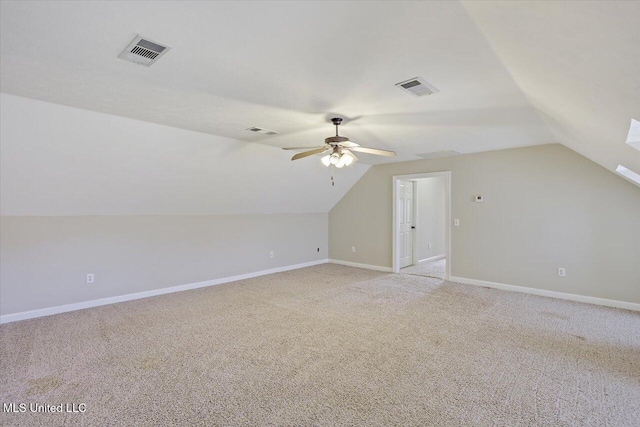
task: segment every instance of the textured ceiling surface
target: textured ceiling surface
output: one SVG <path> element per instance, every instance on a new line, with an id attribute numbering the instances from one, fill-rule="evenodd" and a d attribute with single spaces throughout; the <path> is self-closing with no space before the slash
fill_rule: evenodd
<path id="1" fill-rule="evenodd" d="M 346 118 L 340 133 L 363 145 L 398 151 L 396 159 L 362 154 L 353 172 L 342 170 L 345 185 L 355 182 L 369 164 L 417 159 L 416 155 L 446 149 L 465 153 L 559 142 L 613 171 L 619 163 L 640 173 L 640 151 L 624 144 L 631 119 L 640 117 L 640 2 L 149 2 L 3 1 L 0 5 L 0 89 L 6 93 L 213 135 L 209 144 L 243 144 L 242 157 L 209 158 L 212 166 L 231 171 L 251 170 L 256 178 L 279 184 L 265 187 L 233 173 L 242 193 L 265 196 L 262 202 L 229 205 L 235 212 L 282 211 L 328 211 L 340 192 L 325 193 L 326 172 L 315 158 L 291 162 L 277 147 L 317 145 L 334 132 L 327 119 L 337 115 Z M 173 48 L 149 69 L 119 60 L 117 56 L 138 33 Z M 416 98 L 394 87 L 395 83 L 420 75 L 441 91 L 433 96 Z M 197 191 L 165 201 L 193 206 L 185 212 L 217 212 L 221 209 L 197 199 L 207 193 Z M 5 146 L 12 142 L 5 139 L 3 164 L 29 163 L 30 158 L 46 159 L 36 151 Z M 195 168 L 187 173 L 195 182 L 211 183 L 216 178 L 205 168 Z M 176 159 L 193 159 L 194 144 L 185 143 L 171 149 Z M 253 125 L 280 132 L 277 136 L 258 135 L 244 130 Z M 151 183 L 158 168 L 143 168 L 140 173 Z M 284 202 L 277 186 L 285 186 L 292 200 Z M 286 187 L 284 182 L 299 179 L 305 187 Z M 125 157 L 136 145 L 117 145 Z M 68 185 L 84 186 L 79 173 Z M 111 150 L 108 139 L 100 142 L 100 149 Z M 269 205 L 269 198 L 283 202 L 279 207 Z M 164 211 L 162 207 L 154 205 L 147 211 Z M 110 164 L 117 168 L 115 153 Z"/>
<path id="2" fill-rule="evenodd" d="M 0 206 L 2 215 L 200 215 L 298 213 L 328 212 L 370 167 L 359 163 L 333 172 L 335 186 L 331 185 L 331 170 L 322 166 L 318 159 L 308 159 L 292 162 L 288 153 L 273 147 L 216 136 L 4 94 L 0 94 L 1 147 L 0 158 Z"/>
<path id="3" fill-rule="evenodd" d="M 2 91 L 9 93 L 247 141 L 279 146 L 315 146 L 334 132 L 327 120 L 335 114 L 346 118 L 342 133 L 362 145 L 398 151 L 397 159 L 361 155 L 363 163 L 409 160 L 419 153 L 450 149 L 464 153 L 555 142 L 544 124 L 462 5 L 456 2 L 169 2 L 108 2 L 2 2 Z M 173 48 L 149 69 L 116 58 L 137 33 Z M 396 88 L 394 84 L 420 75 L 441 90 L 437 95 L 417 98 Z M 245 130 L 252 125 L 280 132 L 274 137 L 252 134 Z"/>
<path id="4" fill-rule="evenodd" d="M 640 151 L 625 143 L 631 120 L 640 118 L 640 1 L 593 2 L 559 2 L 464 2 L 465 6 L 533 107 L 537 110 L 556 141 L 611 170 L 620 163 L 640 173 Z"/>

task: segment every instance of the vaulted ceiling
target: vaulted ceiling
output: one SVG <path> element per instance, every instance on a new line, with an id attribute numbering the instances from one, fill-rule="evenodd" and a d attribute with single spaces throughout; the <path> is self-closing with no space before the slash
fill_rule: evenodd
<path id="1" fill-rule="evenodd" d="M 70 2 L 3 2 L 2 19 L 2 90 L 9 93 L 140 119 L 232 138 L 278 146 L 317 145 L 334 132 L 327 119 L 336 114 L 347 119 L 341 132 L 362 145 L 398 151 L 398 158 L 389 159 L 363 155 L 361 160 L 366 163 L 415 159 L 417 154 L 446 149 L 471 152 L 553 142 L 553 137 L 462 5 L 454 2 L 153 2 Z M 137 33 L 173 48 L 149 69 L 116 58 Z M 441 90 L 436 96 L 417 98 L 396 88 L 394 84 L 420 75 Z M 274 137 L 256 135 L 245 130 L 252 125 L 280 132 Z"/>
<path id="2" fill-rule="evenodd" d="M 394 159 L 361 155 L 361 164 L 418 159 L 418 154 L 450 149 L 465 153 L 559 142 L 613 171 L 619 162 L 640 173 L 640 153 L 624 143 L 631 118 L 640 119 L 640 2 L 173 2 L 19 2 L 1 2 L 1 88 L 3 92 L 274 147 L 317 145 L 334 132 L 327 120 L 335 114 L 346 118 L 342 133 L 362 145 L 398 151 Z M 173 48 L 149 69 L 116 58 L 137 33 Z M 393 84 L 420 75 L 441 91 L 434 95 L 416 99 Z M 280 132 L 277 136 L 258 135 L 244 130 L 253 125 Z M 325 174 L 318 162 L 307 158 L 306 174 Z M 328 197 L 323 206 L 330 210 L 334 197 Z"/>
<path id="3" fill-rule="evenodd" d="M 625 144 L 632 119 L 640 120 L 640 1 L 569 2 L 565 1 L 533 2 L 469 2 L 463 4 L 532 106 L 536 109 L 555 140 L 613 171 L 620 162 L 640 174 L 640 151 Z"/>

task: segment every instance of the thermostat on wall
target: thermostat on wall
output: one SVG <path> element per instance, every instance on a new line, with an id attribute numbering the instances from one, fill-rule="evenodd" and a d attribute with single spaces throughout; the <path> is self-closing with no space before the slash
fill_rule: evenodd
<path id="1" fill-rule="evenodd" d="M 483 203 L 484 201 L 483 196 L 479 195 L 475 195 L 477 196 L 474 196 L 474 201 L 477 203 Z"/>

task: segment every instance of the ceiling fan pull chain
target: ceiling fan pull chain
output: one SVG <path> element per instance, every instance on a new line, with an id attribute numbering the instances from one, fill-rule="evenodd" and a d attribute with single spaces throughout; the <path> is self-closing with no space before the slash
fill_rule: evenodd
<path id="1" fill-rule="evenodd" d="M 331 171 L 331 185 L 334 186 L 335 186 L 335 183 L 333 175 L 333 166 L 332 164 L 330 169 Z"/>

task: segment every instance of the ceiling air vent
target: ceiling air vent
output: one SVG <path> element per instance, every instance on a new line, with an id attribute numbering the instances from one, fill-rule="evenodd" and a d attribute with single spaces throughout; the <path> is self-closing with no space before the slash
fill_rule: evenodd
<path id="1" fill-rule="evenodd" d="M 416 155 L 425 159 L 430 159 L 444 157 L 453 156 L 463 154 L 454 150 L 446 150 L 444 151 L 437 151 L 428 153 L 416 154 Z"/>
<path id="2" fill-rule="evenodd" d="M 262 128 L 256 127 L 252 127 L 245 129 L 252 132 L 259 133 L 269 135 L 276 135 L 279 133 L 274 131 Z"/>
<path id="3" fill-rule="evenodd" d="M 119 58 L 126 61 L 149 67 L 170 49 L 170 47 L 159 44 L 143 37 L 138 34 L 129 45 L 120 53 Z"/>
<path id="4" fill-rule="evenodd" d="M 416 77 L 396 84 L 396 87 L 408 92 L 417 97 L 430 95 L 439 92 L 439 90 L 429 83 L 420 77 Z"/>

